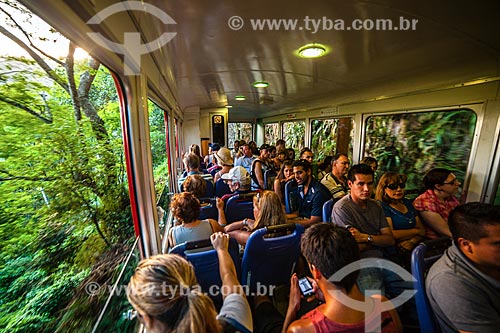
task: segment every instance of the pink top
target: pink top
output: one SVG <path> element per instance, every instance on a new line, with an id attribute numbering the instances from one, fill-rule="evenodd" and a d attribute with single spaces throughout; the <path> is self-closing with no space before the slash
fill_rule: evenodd
<path id="1" fill-rule="evenodd" d="M 456 197 L 452 196 L 445 199 L 444 202 L 441 202 L 432 189 L 428 189 L 428 190 L 419 196 L 414 200 L 413 205 L 417 211 L 428 211 L 438 213 L 447 223 L 449 214 L 453 208 L 457 207 L 460 203 Z M 426 231 L 426 236 L 430 239 L 435 239 L 441 237 L 432 229 L 424 223 Z"/>
<path id="2" fill-rule="evenodd" d="M 306 314 L 300 319 L 307 319 L 311 320 L 317 333 L 327 333 L 331 332 L 338 333 L 340 332 L 345 333 L 358 333 L 371 332 L 376 330 L 380 322 L 381 332 L 386 333 L 395 333 L 399 332 L 398 328 L 390 313 L 388 312 L 383 312 L 380 319 L 380 311 L 375 310 L 368 316 L 366 328 L 364 320 L 358 323 L 352 324 L 339 323 L 332 321 L 323 315 L 323 313 L 316 309 L 314 309 Z M 381 304 L 377 302 L 376 304 Z"/>

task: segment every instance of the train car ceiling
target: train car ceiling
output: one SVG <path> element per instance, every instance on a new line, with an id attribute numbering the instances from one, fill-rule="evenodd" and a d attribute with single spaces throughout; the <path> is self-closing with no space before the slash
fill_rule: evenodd
<path id="1" fill-rule="evenodd" d="M 384 0 L 320 1 L 316 0 L 239 2 L 228 0 L 148 1 L 170 17 L 176 24 L 164 24 L 157 15 L 139 10 L 115 13 L 98 24 L 87 24 L 88 20 L 117 1 L 77 0 L 21 0 L 25 5 L 40 15 L 50 24 L 105 63 L 116 72 L 123 72 L 122 57 L 96 44 L 83 31 L 101 33 L 105 38 L 120 44 L 124 43 L 124 32 L 132 33 L 140 30 L 142 43 L 154 41 L 164 33 L 175 33 L 175 37 L 161 47 L 141 56 L 141 71 L 147 76 L 152 97 L 163 107 L 173 109 L 181 115 L 187 109 L 221 108 L 229 104 L 233 106 L 229 112 L 229 120 L 257 118 L 392 96 L 396 96 L 486 80 L 498 80 L 500 53 L 500 1 L 412 1 Z M 302 46 L 317 42 L 325 46 L 327 54 L 313 59 L 301 58 L 297 53 Z M 264 80 L 270 84 L 267 88 L 254 88 L 251 83 Z M 393 29 L 376 28 L 377 21 L 381 25 L 391 22 Z M 236 96 L 244 96 L 245 100 L 237 100 Z"/>

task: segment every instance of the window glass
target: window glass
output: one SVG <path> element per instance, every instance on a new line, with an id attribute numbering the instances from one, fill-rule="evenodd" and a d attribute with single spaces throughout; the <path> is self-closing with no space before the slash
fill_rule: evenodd
<path id="1" fill-rule="evenodd" d="M 295 151 L 295 157 L 298 158 L 300 150 L 304 147 L 305 143 L 304 138 L 305 140 L 305 121 L 301 120 L 302 121 L 294 121 L 284 122 L 282 125 L 283 133 L 283 137 L 286 143 L 286 148 L 293 148 Z"/>
<path id="2" fill-rule="evenodd" d="M 367 119 L 364 156 L 371 156 L 377 159 L 378 165 L 377 176 L 381 176 L 385 171 L 392 171 L 406 174 L 408 178 L 407 189 L 417 189 L 422 188 L 422 179 L 425 172 L 434 167 L 443 167 L 453 170 L 458 179 L 463 183 L 470 155 L 476 120 L 476 116 L 473 111 L 465 109 L 372 116 Z"/>
<path id="3" fill-rule="evenodd" d="M 315 119 L 311 121 L 311 149 L 315 154 L 315 160 L 320 162 L 324 160 L 325 156 L 332 156 L 338 153 L 347 153 L 350 159 L 352 160 L 353 147 L 352 147 L 354 123 L 351 117 L 345 118 L 323 119 Z"/>
<path id="4" fill-rule="evenodd" d="M 279 138 L 280 138 L 279 127 L 279 123 L 268 123 L 264 125 L 265 129 L 265 143 L 269 144 L 274 145 Z"/>
<path id="5" fill-rule="evenodd" d="M 253 140 L 252 132 L 253 128 L 252 123 L 228 123 L 228 148 L 233 148 L 235 140 L 245 140 L 248 144 L 248 142 Z"/>

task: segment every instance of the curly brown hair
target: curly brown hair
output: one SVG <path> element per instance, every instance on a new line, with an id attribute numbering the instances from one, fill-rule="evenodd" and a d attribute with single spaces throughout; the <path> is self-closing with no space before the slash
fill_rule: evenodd
<path id="1" fill-rule="evenodd" d="M 196 174 L 194 175 L 189 175 L 185 180 L 183 183 L 183 191 L 186 192 L 190 192 L 194 194 L 196 198 L 201 198 L 205 196 L 206 192 L 206 182 L 200 175 Z"/>
<path id="2" fill-rule="evenodd" d="M 170 208 L 174 216 L 179 222 L 186 223 L 190 223 L 198 220 L 200 212 L 200 202 L 192 193 L 188 192 L 183 192 L 179 194 L 175 194 L 170 205 Z"/>

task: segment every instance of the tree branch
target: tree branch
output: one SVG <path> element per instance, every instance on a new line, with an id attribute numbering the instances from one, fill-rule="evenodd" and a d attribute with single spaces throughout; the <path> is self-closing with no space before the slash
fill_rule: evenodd
<path id="1" fill-rule="evenodd" d="M 78 96 L 78 92 L 76 87 L 76 83 L 74 77 L 74 53 L 76 48 L 73 42 L 69 42 L 68 54 L 66 58 L 65 69 L 66 67 L 69 88 L 69 92 L 71 96 L 73 103 L 74 117 L 77 122 L 81 120 L 82 116 L 81 115 L 81 107 L 80 102 Z"/>
<path id="2" fill-rule="evenodd" d="M 29 45 L 43 55 L 62 66 L 64 65 L 60 60 L 46 53 L 35 45 L 32 41 L 29 35 L 17 22 L 12 16 L 12 15 L 0 7 L 0 9 L 4 14 L 8 16 L 13 23 L 23 34 L 27 39 L 29 41 Z"/>
<path id="3" fill-rule="evenodd" d="M 5 177 L 0 177 L 0 181 L 19 180 L 39 181 L 51 181 L 57 179 L 54 177 L 40 177 L 20 176 L 16 176 L 5 170 L 0 170 L 0 174 L 4 174 L 7 176 Z"/>
<path id="4" fill-rule="evenodd" d="M 49 77 L 62 87 L 65 91 L 69 93 L 69 89 L 68 86 L 56 73 L 43 59 L 40 55 L 35 52 L 31 47 L 27 45 L 21 40 L 16 36 L 2 26 L 0 24 L 0 33 L 10 39 L 17 44 L 27 52 L 38 64 L 47 74 Z"/>
<path id="5" fill-rule="evenodd" d="M 52 124 L 53 120 L 52 115 L 49 111 L 48 117 L 46 117 L 40 113 L 28 107 L 23 104 L 4 96 L 0 95 L 0 101 L 8 104 L 15 107 L 23 110 L 27 112 L 37 118 L 48 124 Z"/>

